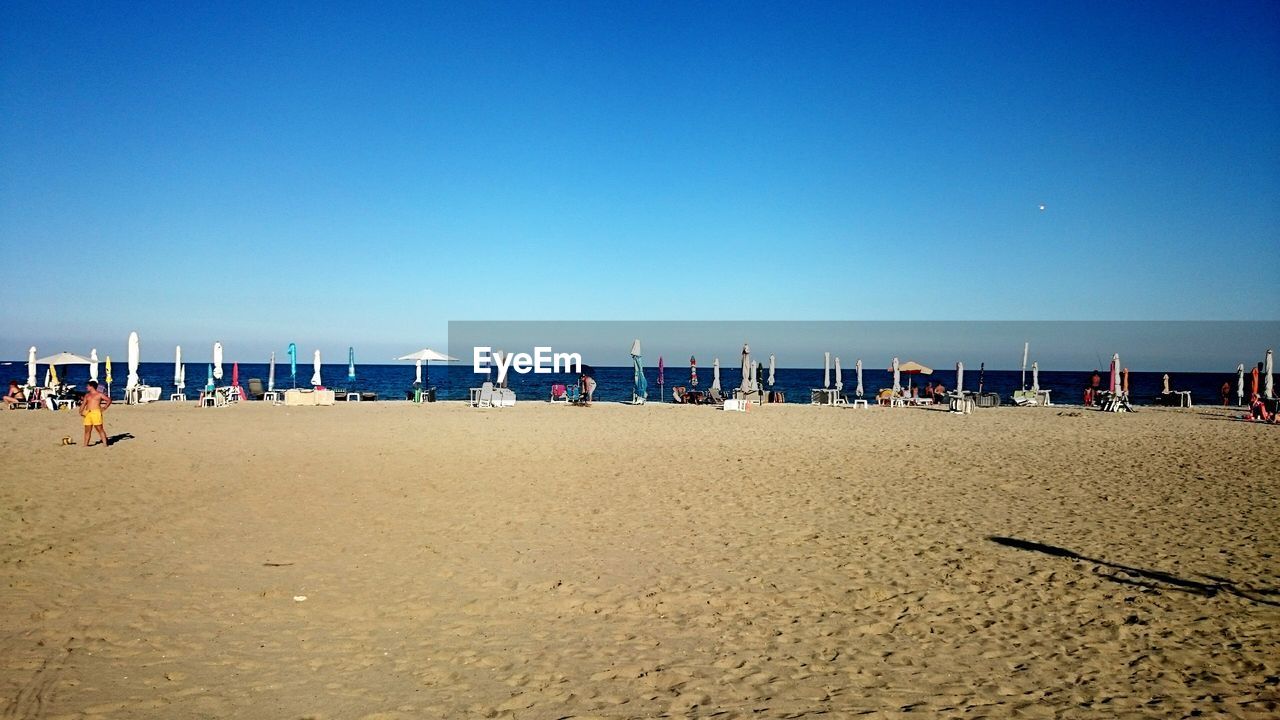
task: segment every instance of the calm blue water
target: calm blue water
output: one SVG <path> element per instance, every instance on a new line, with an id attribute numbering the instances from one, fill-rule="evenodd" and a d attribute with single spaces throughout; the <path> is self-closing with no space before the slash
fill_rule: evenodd
<path id="1" fill-rule="evenodd" d="M 414 367 L 408 363 L 400 365 L 359 365 L 355 383 L 348 383 L 345 365 L 322 365 L 322 379 L 327 387 L 377 393 L 380 400 L 404 400 L 414 380 Z M 1173 390 L 1190 390 L 1196 404 L 1220 404 L 1220 388 L 1224 381 L 1231 383 L 1231 402 L 1235 404 L 1235 372 L 1216 373 L 1170 373 Z M 431 366 L 429 378 L 440 400 L 466 400 L 469 388 L 479 386 L 484 377 L 471 374 L 469 366 Z M 1051 391 L 1054 402 L 1079 404 L 1093 370 L 1081 372 L 1048 371 L 1040 372 L 1040 386 Z M 774 389 L 784 392 L 789 403 L 808 403 L 810 388 L 822 386 L 823 369 L 777 369 Z M 632 368 L 600 367 L 596 368 L 597 400 L 622 401 L 631 399 Z M 546 400 L 552 383 L 573 383 L 575 378 L 564 375 L 519 375 L 511 373 L 510 384 L 521 400 Z M 985 371 L 983 391 L 999 393 L 1004 404 L 1009 404 L 1011 392 L 1020 388 L 1020 371 Z M 1150 404 L 1160 391 L 1162 373 L 1131 372 L 1131 396 L 1137 404 Z M 161 386 L 163 399 L 173 392 L 173 363 L 142 363 L 138 372 L 145 384 Z M 892 386 L 892 374 L 880 369 L 864 370 L 864 390 L 869 398 L 880 388 Z M 206 364 L 188 363 L 187 395 L 194 400 L 208 375 Z M 690 386 L 688 368 L 666 367 L 664 400 L 670 401 L 672 385 Z M 247 378 L 267 379 L 267 364 L 240 364 L 241 384 L 247 387 Z M 25 361 L 0 366 L 0 379 L 26 381 Z M 64 379 L 82 389 L 88 378 L 88 366 L 66 366 Z M 914 381 L 941 382 L 949 389 L 954 388 L 955 370 L 938 370 Z M 741 375 L 736 367 L 721 370 L 721 386 L 726 389 L 738 386 Z M 278 389 L 294 387 L 287 364 L 276 365 Z M 123 397 L 125 372 L 117 365 L 111 392 L 117 400 Z M 650 400 L 658 399 L 657 368 L 646 368 Z M 298 366 L 298 387 L 309 387 L 311 365 Z M 709 388 L 712 379 L 710 367 L 699 367 L 699 390 Z M 966 368 L 966 390 L 978 390 L 979 372 Z M 844 370 L 845 393 L 852 397 L 856 381 L 852 370 Z M 229 384 L 230 368 L 226 366 L 226 376 L 220 384 Z M 43 379 L 45 366 L 39 366 L 39 377 Z M 1246 398 L 1249 391 L 1249 380 L 1246 376 Z M 100 379 L 106 376 L 100 365 Z"/>

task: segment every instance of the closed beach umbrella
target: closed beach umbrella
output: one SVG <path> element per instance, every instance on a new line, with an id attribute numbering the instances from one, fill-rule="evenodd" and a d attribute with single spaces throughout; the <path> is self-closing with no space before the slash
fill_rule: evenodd
<path id="1" fill-rule="evenodd" d="M 957 378 L 956 383 L 956 388 L 955 392 L 957 396 L 963 396 L 964 367 L 963 362 L 957 362 L 956 367 L 956 374 Z"/>
<path id="2" fill-rule="evenodd" d="M 219 342 L 215 342 L 213 346 L 213 371 L 215 380 L 220 380 L 224 377 L 223 366 L 223 345 Z"/>
<path id="3" fill-rule="evenodd" d="M 112 373 L 112 363 L 109 354 L 105 359 L 105 381 L 109 388 L 113 380 Z"/>
<path id="4" fill-rule="evenodd" d="M 207 380 L 205 388 L 207 392 L 212 392 L 215 388 L 215 383 L 212 363 L 207 364 Z"/>
<path id="5" fill-rule="evenodd" d="M 56 387 L 60 384 L 55 365 L 50 365 L 47 372 L 47 387 Z"/>
<path id="6" fill-rule="evenodd" d="M 830 387 L 830 352 L 824 352 L 824 365 L 823 388 L 825 389 Z"/>
<path id="7" fill-rule="evenodd" d="M 769 367 L 768 384 L 771 389 L 774 385 L 775 381 L 776 359 L 774 354 L 770 354 Z"/>
<path id="8" fill-rule="evenodd" d="M 690 381 L 691 387 L 696 388 L 698 384 L 696 357 L 691 356 L 690 361 Z"/>
<path id="9" fill-rule="evenodd" d="M 37 365 L 36 360 L 37 348 L 32 345 L 29 350 L 27 387 L 37 387 L 37 379 L 36 375 L 37 371 Z"/>
<path id="10" fill-rule="evenodd" d="M 892 389 L 895 394 L 901 394 L 900 375 L 900 367 L 899 358 L 895 357 L 892 360 L 891 368 L 893 379 L 893 384 Z"/>
<path id="11" fill-rule="evenodd" d="M 1257 394 L 1259 390 L 1259 379 L 1260 375 L 1258 369 L 1255 365 L 1251 372 L 1251 394 Z"/>
<path id="12" fill-rule="evenodd" d="M 274 391 L 275 375 L 275 353 L 273 350 L 270 355 L 269 364 L 268 391 Z"/>
<path id="13" fill-rule="evenodd" d="M 321 372 L 321 357 L 320 352 L 318 349 L 314 351 L 313 360 L 313 375 L 311 379 L 311 383 L 314 387 L 318 387 L 322 385 Z"/>
<path id="14" fill-rule="evenodd" d="M 233 363 L 232 378 L 231 383 L 232 387 L 239 388 L 238 366 L 238 362 Z"/>
<path id="15" fill-rule="evenodd" d="M 857 383 L 856 386 L 856 395 L 861 398 L 864 394 L 864 391 L 862 373 L 863 368 L 861 359 L 857 359 L 855 365 Z"/>
<path id="16" fill-rule="evenodd" d="M 1244 367 L 1242 363 L 1238 365 L 1237 371 L 1238 375 L 1237 380 L 1237 389 L 1238 405 L 1243 405 L 1244 387 Z"/>
<path id="17" fill-rule="evenodd" d="M 355 382 L 356 376 L 354 358 L 354 351 L 353 347 L 349 346 L 348 363 L 348 372 L 347 376 L 349 384 Z"/>
<path id="18" fill-rule="evenodd" d="M 127 391 L 139 385 L 140 381 L 138 374 L 138 369 L 140 361 L 140 344 L 137 332 L 130 332 L 128 340 L 128 374 L 126 384 Z"/>
<path id="19" fill-rule="evenodd" d="M 658 363 L 658 381 L 660 388 L 660 401 L 666 402 L 664 396 L 663 398 L 665 380 L 664 375 L 665 367 L 664 358 L 660 355 Z"/>
<path id="20" fill-rule="evenodd" d="M 1170 377 L 1166 372 L 1162 377 L 1162 394 L 1168 394 L 1171 392 L 1170 385 Z"/>
<path id="21" fill-rule="evenodd" d="M 742 360 L 741 366 L 742 378 L 740 387 L 743 392 L 750 392 L 752 389 L 751 382 L 752 368 L 749 345 L 744 343 L 741 356 Z"/>
<path id="22" fill-rule="evenodd" d="M 182 382 L 181 372 L 182 356 L 181 346 L 177 344 L 175 351 L 175 357 L 174 380 L 175 387 L 181 388 Z"/>
<path id="23" fill-rule="evenodd" d="M 647 398 L 647 381 L 644 375 L 643 368 L 643 360 L 641 344 L 638 338 L 635 339 L 631 348 L 630 354 L 632 358 L 634 367 L 633 384 L 633 392 L 636 397 L 642 399 Z"/>
<path id="24" fill-rule="evenodd" d="M 98 381 L 99 361 L 96 348 L 92 348 L 90 355 L 90 363 L 89 370 L 90 380 L 94 381 Z"/>
<path id="25" fill-rule="evenodd" d="M 713 361 L 713 381 L 711 385 L 711 388 L 718 391 L 721 390 L 720 371 L 720 364 L 717 356 Z"/>
<path id="26" fill-rule="evenodd" d="M 288 346 L 287 350 L 290 360 L 290 368 L 292 385 L 296 388 L 297 362 L 297 353 L 296 344 L 291 342 Z"/>
<path id="27" fill-rule="evenodd" d="M 415 384 L 421 387 L 422 383 L 422 371 L 423 361 L 419 359 L 415 361 Z"/>
<path id="28" fill-rule="evenodd" d="M 179 372 L 179 376 L 177 386 L 178 391 L 181 392 L 185 389 L 185 378 L 186 374 L 185 369 L 185 363 L 180 368 Z"/>
<path id="29" fill-rule="evenodd" d="M 1023 390 L 1026 390 L 1026 372 L 1029 353 L 1029 342 L 1024 342 L 1024 352 L 1022 360 L 1022 372 L 1021 385 Z"/>
<path id="30" fill-rule="evenodd" d="M 1264 361 L 1264 391 L 1267 399 L 1272 399 L 1274 395 L 1273 366 L 1273 350 L 1267 349 Z"/>
<path id="31" fill-rule="evenodd" d="M 1120 363 L 1118 353 L 1114 353 L 1112 358 L 1110 368 L 1109 389 L 1112 394 L 1117 394 L 1121 391 L 1120 368 Z"/>
<path id="32" fill-rule="evenodd" d="M 1123 391 L 1127 396 L 1129 393 L 1129 370 L 1126 366 L 1123 370 Z"/>
<path id="33" fill-rule="evenodd" d="M 1040 388 L 1038 380 L 1038 362 L 1033 362 L 1031 366 L 1032 372 L 1032 383 L 1031 390 L 1034 392 L 1038 392 Z"/>
<path id="34" fill-rule="evenodd" d="M 836 356 L 834 364 L 835 389 L 837 393 L 841 392 L 843 387 L 840 357 Z"/>

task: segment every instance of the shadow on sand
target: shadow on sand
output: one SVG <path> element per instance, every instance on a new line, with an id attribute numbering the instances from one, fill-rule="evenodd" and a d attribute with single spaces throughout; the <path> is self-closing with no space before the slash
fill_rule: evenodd
<path id="1" fill-rule="evenodd" d="M 989 540 L 1003 546 L 1086 562 L 1112 569 L 1114 573 L 1103 572 L 1098 573 L 1104 578 L 1113 582 L 1156 590 L 1171 590 L 1184 592 L 1205 597 L 1214 597 L 1220 593 L 1235 596 L 1254 603 L 1280 607 L 1280 601 L 1267 598 L 1280 595 L 1280 589 L 1241 588 L 1238 584 L 1231 580 L 1210 575 L 1200 575 L 1212 582 L 1204 582 L 1182 578 L 1162 571 L 1137 568 L 1088 557 L 1067 549 L 1036 542 L 1001 536 L 989 536 Z"/>
<path id="2" fill-rule="evenodd" d="M 122 433 L 120 434 L 112 435 L 108 437 L 108 446 L 113 446 L 124 440 L 134 439 L 134 436 L 130 433 Z"/>

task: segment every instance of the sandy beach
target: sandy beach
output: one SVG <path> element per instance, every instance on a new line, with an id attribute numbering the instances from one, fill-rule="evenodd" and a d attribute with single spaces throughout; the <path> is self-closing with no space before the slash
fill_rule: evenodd
<path id="1" fill-rule="evenodd" d="M 1280 717 L 1280 428 L 1230 421 L 1222 409 L 1158 410 L 1118 416 L 1072 408 L 995 409 L 960 417 L 928 409 L 840 409 L 774 405 L 742 414 L 671 405 L 567 407 L 525 402 L 512 409 L 479 411 L 456 404 L 367 403 L 296 409 L 256 403 L 213 410 L 160 403 L 107 411 L 111 448 L 58 445 L 63 435 L 82 440 L 73 412 L 0 411 L 5 463 L 0 484 L 1 702 L 4 718 L 236 718 L 1055 717 Z"/>

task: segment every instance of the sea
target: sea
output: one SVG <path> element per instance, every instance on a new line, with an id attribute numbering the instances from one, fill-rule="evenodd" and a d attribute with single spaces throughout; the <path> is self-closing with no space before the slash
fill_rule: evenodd
<path id="1" fill-rule="evenodd" d="M 349 379 L 347 364 L 322 365 L 321 378 L 323 387 L 376 394 L 379 400 L 404 401 L 413 393 L 414 365 L 407 363 L 391 365 L 357 365 L 355 379 Z M 1231 405 L 1236 403 L 1236 372 L 1202 373 L 1170 373 L 1170 389 L 1190 391 L 1194 404 L 1222 405 L 1221 386 L 1229 382 Z M 473 374 L 469 365 L 430 365 L 427 385 L 436 389 L 436 400 L 467 400 L 471 388 L 480 386 L 486 376 Z M 1010 404 L 1012 393 L 1024 387 L 1022 371 L 965 369 L 965 390 L 999 394 L 1003 404 Z M 777 368 L 772 390 L 784 393 L 786 403 L 809 403 L 810 389 L 823 387 L 823 368 Z M 1080 404 L 1094 369 L 1079 371 L 1040 371 L 1040 389 L 1050 390 L 1054 404 Z M 634 370 L 630 367 L 594 367 L 594 376 L 598 384 L 595 398 L 601 401 L 631 401 Z M 563 374 L 509 374 L 509 384 L 521 401 L 549 400 L 552 383 L 572 384 L 577 377 Z M 666 366 L 660 386 L 657 367 L 645 368 L 649 401 L 671 401 L 672 386 L 694 387 L 688 366 Z M 1131 372 L 1129 393 L 1134 404 L 1155 404 L 1161 391 L 1163 372 Z M 141 362 L 138 373 L 143 384 L 162 387 L 162 400 L 175 391 L 173 363 Z M 296 379 L 287 364 L 276 364 L 276 389 L 310 388 L 312 365 L 298 365 Z M 207 380 L 208 366 L 204 363 L 187 363 L 186 395 L 194 401 Z M 872 399 L 878 389 L 892 387 L 892 375 L 883 369 L 864 370 L 863 383 L 865 396 Z M 939 369 L 927 376 L 903 376 L 902 385 L 941 382 L 949 390 L 955 388 L 955 369 Z M 82 390 L 89 378 L 87 365 L 70 365 L 59 368 L 59 378 Z M 239 364 L 240 384 L 247 388 L 249 378 L 260 378 L 266 386 L 269 368 L 266 364 Z M 24 382 L 27 374 L 25 361 L 0 362 L 0 379 Z M 126 373 L 122 364 L 115 364 L 111 392 L 113 399 L 123 399 Z M 727 390 L 739 386 L 741 374 L 737 366 L 721 368 L 721 387 Z M 856 378 L 851 368 L 843 369 L 844 393 L 852 398 L 856 395 Z M 712 368 L 699 366 L 696 388 L 705 391 L 712 383 Z M 230 384 L 232 366 L 226 365 L 220 385 Z M 1245 377 L 1245 400 L 1250 392 L 1250 377 Z M 1099 369 L 1104 387 L 1107 382 L 1106 368 Z M 105 368 L 99 364 L 99 379 L 105 382 Z M 38 368 L 39 379 L 43 381 L 46 365 Z M 1025 383 L 1031 384 L 1031 372 L 1026 372 Z"/>

